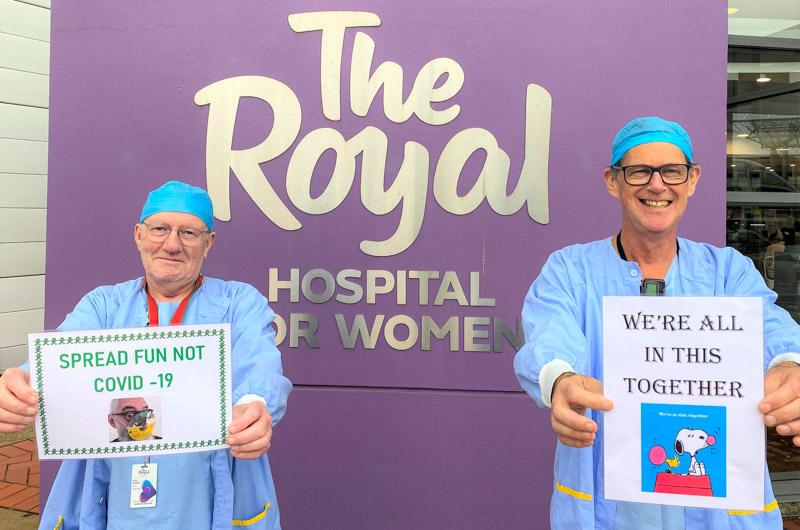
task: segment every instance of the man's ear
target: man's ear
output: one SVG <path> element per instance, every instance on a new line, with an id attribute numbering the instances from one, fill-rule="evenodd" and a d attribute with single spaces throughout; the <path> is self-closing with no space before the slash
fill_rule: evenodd
<path id="1" fill-rule="evenodd" d="M 700 177 L 701 169 L 699 163 L 691 168 L 689 177 L 688 181 L 689 185 L 688 190 L 688 196 L 690 197 L 694 194 L 697 183 Z"/>
<path id="2" fill-rule="evenodd" d="M 612 197 L 619 198 L 619 186 L 620 176 L 618 171 L 609 167 L 605 169 L 603 176 L 609 193 Z"/>
<path id="3" fill-rule="evenodd" d="M 134 239 L 137 249 L 141 249 L 140 244 L 141 246 L 141 241 L 143 237 L 143 231 L 144 229 L 141 224 L 136 223 L 134 227 Z"/>
<path id="4" fill-rule="evenodd" d="M 207 258 L 208 253 L 213 244 L 215 240 L 215 236 L 216 236 L 215 232 L 211 232 L 209 235 L 207 242 L 206 240 L 206 245 L 203 256 L 204 259 Z"/>

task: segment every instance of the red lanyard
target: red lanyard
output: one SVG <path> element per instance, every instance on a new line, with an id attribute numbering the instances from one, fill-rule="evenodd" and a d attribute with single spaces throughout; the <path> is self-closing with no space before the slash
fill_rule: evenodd
<path id="1" fill-rule="evenodd" d="M 170 326 L 177 325 L 181 323 L 184 313 L 190 298 L 203 282 L 203 277 L 201 273 L 196 281 L 193 289 L 181 302 L 170 321 Z M 143 281 L 143 287 L 147 295 L 148 301 L 148 307 L 149 325 L 152 327 L 159 327 L 159 316 L 157 303 L 147 290 L 146 277 Z"/>

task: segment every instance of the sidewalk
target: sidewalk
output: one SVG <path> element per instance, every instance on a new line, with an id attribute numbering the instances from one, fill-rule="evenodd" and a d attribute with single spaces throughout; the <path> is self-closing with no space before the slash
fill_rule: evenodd
<path id="1" fill-rule="evenodd" d="M 33 429 L 32 426 L 18 433 L 8 434 L 0 434 L 0 530 L 25 530 L 37 528 L 39 519 L 39 462 L 36 452 Z"/>

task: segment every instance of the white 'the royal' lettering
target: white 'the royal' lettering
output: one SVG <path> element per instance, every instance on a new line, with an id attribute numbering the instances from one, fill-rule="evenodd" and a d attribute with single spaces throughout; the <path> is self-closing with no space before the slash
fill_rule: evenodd
<path id="1" fill-rule="evenodd" d="M 416 240 L 423 223 L 430 178 L 428 149 L 414 141 L 405 142 L 402 164 L 395 175 L 385 175 L 389 145 L 385 132 L 370 125 L 348 139 L 332 128 L 313 129 L 300 140 L 290 158 L 284 181 L 290 204 L 305 214 L 320 215 L 336 209 L 350 193 L 355 180 L 357 157 L 361 156 L 360 196 L 362 205 L 373 215 L 385 215 L 400 208 L 401 215 L 394 233 L 382 241 L 361 241 L 360 248 L 367 255 L 388 256 L 403 252 Z M 288 86 L 269 77 L 243 76 L 220 80 L 199 90 L 195 96 L 196 105 L 209 106 L 206 152 L 207 187 L 214 206 L 215 216 L 223 221 L 230 220 L 230 178 L 231 170 L 260 210 L 277 226 L 285 230 L 299 230 L 303 225 L 275 190 L 275 176 L 263 171 L 261 165 L 283 155 L 297 139 L 303 114 L 298 98 Z M 492 210 L 501 215 L 513 215 L 527 203 L 529 217 L 542 225 L 549 222 L 547 170 L 548 166 L 552 98 L 545 88 L 531 83 L 526 89 L 524 159 L 515 190 L 507 192 L 511 160 L 491 132 L 481 128 L 470 128 L 454 134 L 438 158 L 433 177 L 433 196 L 439 207 L 458 216 L 471 213 L 486 199 Z M 464 71 L 452 58 L 436 58 L 422 67 L 407 98 L 403 100 L 403 69 L 396 63 L 384 62 L 371 74 L 375 42 L 361 31 L 355 35 L 350 71 L 350 106 L 354 114 L 365 117 L 379 91 L 383 87 L 383 114 L 393 122 L 402 123 L 414 116 L 429 125 L 443 125 L 455 119 L 461 110 L 458 104 L 434 111 L 430 103 L 440 103 L 455 97 L 464 83 Z M 321 12 L 290 15 L 289 22 L 295 32 L 322 31 L 321 94 L 324 116 L 333 122 L 340 119 L 341 62 L 346 28 L 380 26 L 377 14 L 356 12 Z M 241 150 L 232 147 L 239 100 L 244 97 L 259 99 L 272 108 L 274 118 L 271 130 L 259 145 Z M 335 165 L 321 194 L 311 197 L 311 180 L 320 157 L 329 150 L 335 153 Z M 459 180 L 471 155 L 481 152 L 486 156 L 474 186 L 463 196 L 457 193 Z"/>

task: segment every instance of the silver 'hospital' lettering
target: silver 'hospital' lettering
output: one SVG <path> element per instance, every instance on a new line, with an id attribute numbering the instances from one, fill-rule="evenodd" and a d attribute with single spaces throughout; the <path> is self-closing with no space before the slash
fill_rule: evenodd
<path id="1" fill-rule="evenodd" d="M 364 271 L 353 269 L 331 272 L 320 268 L 312 269 L 302 274 L 299 267 L 281 271 L 277 268 L 270 268 L 268 294 L 270 303 L 307 301 L 317 305 L 331 301 L 351 305 L 363 303 L 369 306 L 386 301 L 399 306 L 451 306 L 480 308 L 496 306 L 495 298 L 482 296 L 482 274 L 476 270 L 460 276 L 454 271 L 433 271 L 368 269 Z M 506 341 L 517 351 L 524 343 L 524 334 L 520 317 L 509 323 L 500 317 L 465 315 L 442 316 L 394 314 L 352 314 L 334 313 L 333 320 L 343 348 L 350 349 L 361 347 L 366 350 L 376 350 L 381 342 L 397 351 L 405 351 L 417 346 L 423 351 L 430 351 L 435 341 L 442 341 L 450 351 L 502 353 Z M 276 344 L 280 345 L 288 338 L 289 348 L 298 348 L 302 339 L 313 350 L 321 347 L 316 335 L 320 328 L 320 319 L 312 313 L 291 312 L 287 316 L 275 315 Z"/>
<path id="2" fill-rule="evenodd" d="M 484 307 L 496 307 L 495 297 L 481 297 L 481 272 L 470 271 L 468 282 L 461 279 L 455 271 L 427 271 L 407 270 L 391 271 L 376 269 L 359 270 L 355 269 L 344 269 L 335 274 L 323 269 L 313 269 L 300 276 L 300 268 L 292 268 L 282 274 L 278 268 L 269 268 L 268 299 L 270 303 L 279 303 L 281 291 L 287 294 L 291 303 L 299 302 L 301 293 L 304 299 L 316 304 L 324 303 L 334 298 L 338 303 L 355 304 L 363 301 L 369 304 L 375 304 L 378 297 L 382 295 L 392 296 L 397 305 L 407 305 L 409 294 L 416 295 L 416 306 L 439 306 L 450 300 L 461 306 Z"/>
<path id="3" fill-rule="evenodd" d="M 320 215 L 333 211 L 346 199 L 354 184 L 359 154 L 361 158 L 360 200 L 365 209 L 375 215 L 385 215 L 400 207 L 401 215 L 393 234 L 381 241 L 364 240 L 360 244 L 361 251 L 371 256 L 391 256 L 403 252 L 415 242 L 423 223 L 430 178 L 430 153 L 421 143 L 406 141 L 402 163 L 388 189 L 386 169 L 389 148 L 387 135 L 377 127 L 369 126 L 347 139 L 338 130 L 323 127 L 311 131 L 299 140 L 290 158 L 285 179 L 286 193 L 292 206 L 305 214 Z M 303 226 L 291 209 L 276 192 L 272 181 L 261 165 L 282 156 L 298 139 L 302 114 L 301 104 L 292 89 L 278 80 L 260 76 L 241 76 L 219 80 L 196 92 L 195 104 L 209 107 L 206 147 L 207 186 L 217 219 L 230 221 L 230 172 L 234 174 L 250 197 L 269 220 L 284 230 L 298 230 Z M 548 190 L 548 167 L 552 97 L 543 87 L 530 83 L 526 91 L 524 157 L 517 186 L 508 194 L 510 158 L 490 132 L 481 128 L 471 128 L 455 133 L 443 149 L 434 168 L 432 188 L 434 200 L 443 210 L 456 215 L 468 215 L 486 199 L 491 209 L 501 215 L 512 215 L 527 204 L 528 217 L 541 224 L 549 223 Z M 435 58 L 420 68 L 408 97 L 403 101 L 403 68 L 389 60 L 372 69 L 375 42 L 364 33 L 357 31 L 350 60 L 350 110 L 358 116 L 365 116 L 382 87 L 384 115 L 394 123 L 404 123 L 413 116 L 434 127 L 456 120 L 461 108 L 456 104 L 435 110 L 430 104 L 448 101 L 457 95 L 465 80 L 462 67 L 451 58 Z M 289 24 L 296 33 L 321 32 L 320 86 L 323 114 L 330 122 L 340 121 L 341 71 L 345 35 L 347 28 L 380 26 L 380 18 L 371 12 L 320 12 L 289 15 Z M 274 118 L 270 132 L 260 144 L 246 149 L 232 149 L 238 104 L 242 97 L 256 98 L 271 106 Z M 324 191 L 314 198 L 311 193 L 311 177 L 322 155 L 330 149 L 335 153 L 335 164 Z M 456 192 L 462 171 L 473 153 L 485 152 L 483 167 L 472 188 L 462 196 Z"/>

